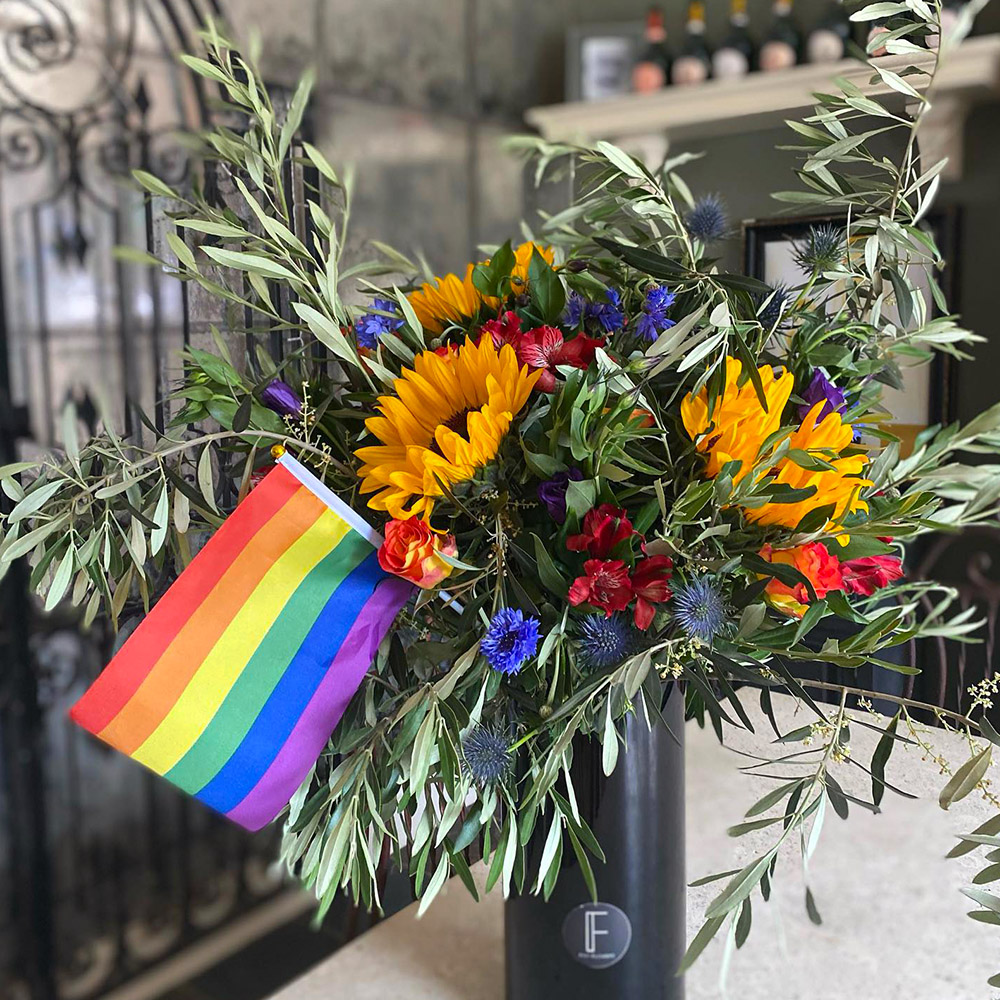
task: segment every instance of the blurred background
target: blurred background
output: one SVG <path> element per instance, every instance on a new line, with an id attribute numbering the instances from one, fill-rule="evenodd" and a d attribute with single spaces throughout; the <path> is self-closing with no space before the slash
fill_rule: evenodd
<path id="1" fill-rule="evenodd" d="M 234 330 L 215 303 L 160 272 L 112 258 L 121 243 L 168 257 L 162 204 L 146 202 L 127 180 L 130 169 L 144 168 L 183 188 L 192 171 L 179 132 L 211 121 L 218 95 L 178 65 L 177 53 L 197 50 L 196 30 L 206 15 L 220 16 L 243 41 L 256 31 L 263 41 L 263 69 L 281 103 L 307 64 L 316 67 L 318 85 L 302 132 L 336 164 L 354 163 L 357 177 L 350 250 L 360 256 L 372 237 L 425 257 L 436 273 L 462 269 L 486 245 L 519 236 L 520 221 L 568 204 L 568 181 L 534 186 L 532 174 L 500 148 L 505 135 L 525 131 L 528 109 L 599 96 L 615 114 L 561 108 L 563 137 L 607 138 L 662 156 L 666 148 L 656 114 L 685 119 L 669 150 L 705 152 L 683 172 L 694 195 L 720 194 L 729 220 L 718 248 L 726 266 L 776 281 L 787 277 L 787 244 L 808 224 L 769 198 L 772 189 L 795 187 L 780 99 L 765 116 L 743 116 L 776 98 L 754 75 L 717 82 L 659 85 L 678 75 L 681 55 L 702 63 L 704 76 L 726 69 L 711 53 L 733 43 L 746 20 L 756 66 L 763 43 L 783 41 L 804 61 L 823 52 L 816 31 L 840 32 L 841 7 L 826 0 L 796 0 L 790 21 L 782 1 L 670 3 L 650 18 L 646 0 L 286 0 L 0 0 L 0 463 L 58 443 L 60 412 L 69 399 L 92 430 L 103 399 L 126 430 L 139 435 L 165 417 L 155 400 L 179 373 L 178 348 L 205 338 L 212 323 Z M 26 570 L 19 567 L 3 581 L 0 627 L 0 1000 L 263 997 L 368 926 L 370 919 L 343 903 L 316 934 L 304 932 L 309 902 L 283 884 L 275 870 L 276 834 L 244 835 L 68 725 L 65 712 L 106 661 L 114 638 L 102 622 L 83 635 L 70 608 L 43 617 L 28 595 Z M 986 337 L 972 365 L 937 364 L 902 389 L 909 429 L 969 417 L 1000 400 L 1000 337 L 996 329 L 996 251 L 1000 220 L 1000 135 L 998 107 L 1000 8 L 988 7 L 962 52 L 933 141 L 953 158 L 931 219 L 949 263 L 945 286 L 967 325 Z M 984 532 L 960 540 L 937 538 L 914 554 L 909 569 L 953 582 L 989 619 L 981 646 L 914 650 L 925 674 L 909 684 L 914 696 L 955 707 L 969 683 L 994 671 L 993 633 L 1000 602 L 995 535 Z M 655 91 L 631 136 L 620 124 L 636 99 L 623 96 L 636 85 Z M 817 80 L 836 71 L 811 64 L 780 71 Z"/>

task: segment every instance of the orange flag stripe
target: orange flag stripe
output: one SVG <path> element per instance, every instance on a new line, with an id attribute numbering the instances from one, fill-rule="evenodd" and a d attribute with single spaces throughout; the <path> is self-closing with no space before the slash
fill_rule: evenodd
<path id="1" fill-rule="evenodd" d="M 164 719 L 234 617 L 274 563 L 328 508 L 309 490 L 301 487 L 285 504 L 279 517 L 274 517 L 258 531 L 236 558 L 200 606 L 195 610 L 143 681 L 136 694 L 98 735 L 128 755 L 133 755 Z"/>

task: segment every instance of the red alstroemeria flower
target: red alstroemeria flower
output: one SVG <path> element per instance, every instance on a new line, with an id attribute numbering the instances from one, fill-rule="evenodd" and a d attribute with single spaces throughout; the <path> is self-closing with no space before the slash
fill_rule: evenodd
<path id="1" fill-rule="evenodd" d="M 440 346 L 434 349 L 434 353 L 439 356 L 444 357 L 450 360 L 454 354 L 456 354 L 459 348 L 457 344 L 449 343 Z"/>
<path id="2" fill-rule="evenodd" d="M 891 555 L 875 555 L 842 562 L 841 567 L 844 589 L 849 593 L 869 596 L 903 576 L 902 562 L 899 557 Z"/>
<path id="3" fill-rule="evenodd" d="M 517 346 L 518 361 L 532 369 L 542 369 L 542 373 L 534 388 L 549 393 L 554 392 L 556 386 L 555 365 L 559 363 L 557 359 L 564 347 L 564 339 L 561 331 L 551 326 L 542 326 L 522 334 Z"/>
<path id="4" fill-rule="evenodd" d="M 569 589 L 568 598 L 573 606 L 588 603 L 605 611 L 606 617 L 610 617 L 614 612 L 624 610 L 632 600 L 633 592 L 625 563 L 619 560 L 588 559 L 584 565 L 585 575 L 574 580 Z"/>
<path id="5" fill-rule="evenodd" d="M 490 334 L 493 340 L 494 345 L 498 351 L 505 344 L 509 344 L 517 349 L 519 343 L 522 337 L 521 324 L 520 318 L 512 311 L 508 310 L 499 318 L 486 321 L 481 325 L 481 332 Z"/>
<path id="6" fill-rule="evenodd" d="M 559 329 L 547 325 L 526 332 L 522 335 L 517 347 L 519 361 L 531 368 L 544 370 L 535 387 L 544 392 L 554 392 L 556 385 L 556 367 L 563 364 L 585 370 L 593 359 L 596 347 L 603 345 L 603 340 L 577 335 L 567 342 Z"/>
<path id="7" fill-rule="evenodd" d="M 577 368 L 586 369 L 594 359 L 596 348 L 604 346 L 605 342 L 603 338 L 593 338 L 581 333 L 566 342 L 555 364 L 570 365 Z"/>
<path id="8" fill-rule="evenodd" d="M 629 538 L 636 533 L 624 509 L 617 508 L 607 502 L 592 509 L 585 515 L 581 533 L 567 537 L 566 546 L 571 551 L 586 552 L 594 558 L 605 559 L 609 556 L 617 544 Z"/>
<path id="9" fill-rule="evenodd" d="M 637 627 L 643 630 L 647 629 L 653 621 L 655 614 L 654 604 L 667 602 L 673 594 L 668 584 L 672 574 L 672 561 L 669 557 L 660 555 L 645 558 L 637 564 L 631 576 L 631 585 L 636 598 L 636 605 L 634 611 L 634 620 Z"/>

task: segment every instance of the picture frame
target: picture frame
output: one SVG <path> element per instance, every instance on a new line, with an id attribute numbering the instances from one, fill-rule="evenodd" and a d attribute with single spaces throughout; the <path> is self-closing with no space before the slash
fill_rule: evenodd
<path id="1" fill-rule="evenodd" d="M 946 424 L 956 419 L 957 403 L 956 364 L 953 357 L 937 352 L 929 365 L 904 370 L 904 384 L 902 389 L 886 389 L 886 405 L 898 418 L 888 427 L 902 439 L 904 452 L 908 452 L 920 431 L 933 424 Z M 777 283 L 797 284 L 804 273 L 795 263 L 792 254 L 793 244 L 805 237 L 810 227 L 825 224 L 844 226 L 847 220 L 843 215 L 809 215 L 803 216 L 744 221 L 742 225 L 743 264 L 746 274 L 773 285 Z M 956 312 L 958 308 L 955 296 L 957 286 L 959 214 L 953 207 L 930 212 L 926 220 L 933 232 L 946 266 L 938 279 L 946 298 Z M 938 313 L 928 287 L 923 287 L 930 315 Z M 915 270 L 914 279 L 920 288 L 922 275 Z"/>
<path id="2" fill-rule="evenodd" d="M 637 21 L 570 26 L 566 38 L 566 73 L 565 88 L 567 101 L 593 101 L 630 93 L 632 68 L 638 56 L 643 39 L 643 24 Z"/>

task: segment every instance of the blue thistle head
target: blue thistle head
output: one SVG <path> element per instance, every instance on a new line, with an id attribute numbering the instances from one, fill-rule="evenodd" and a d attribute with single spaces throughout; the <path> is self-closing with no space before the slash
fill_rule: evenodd
<path id="1" fill-rule="evenodd" d="M 474 727 L 462 743 L 463 756 L 476 783 L 482 786 L 496 783 L 506 777 L 513 769 L 514 759 L 509 740 L 498 728 L 481 724 Z"/>
<path id="2" fill-rule="evenodd" d="M 812 225 L 804 239 L 793 244 L 794 260 L 806 271 L 821 272 L 834 269 L 843 263 L 845 252 L 845 239 L 843 229 L 833 224 Z"/>
<path id="3" fill-rule="evenodd" d="M 718 194 L 708 194 L 698 199 L 694 206 L 685 218 L 685 224 L 689 233 L 694 237 L 708 243 L 725 235 L 729 227 L 729 223 L 724 201 Z"/>
<path id="4" fill-rule="evenodd" d="M 503 608 L 494 615 L 481 642 L 480 649 L 492 668 L 506 674 L 515 674 L 520 670 L 524 662 L 536 654 L 539 638 L 539 619 L 532 617 L 525 618 L 520 609 Z"/>
<path id="5" fill-rule="evenodd" d="M 687 634 L 705 643 L 709 644 L 726 629 L 729 622 L 724 598 L 714 581 L 709 577 L 694 578 L 675 589 L 672 601 L 674 617 Z"/>
<path id="6" fill-rule="evenodd" d="M 578 626 L 576 651 L 579 664 L 584 670 L 600 670 L 615 667 L 638 650 L 642 638 L 626 615 L 618 613 L 608 617 L 601 615 L 591 615 L 583 619 Z"/>
<path id="7" fill-rule="evenodd" d="M 787 286 L 782 283 L 778 283 L 768 292 L 757 295 L 757 304 L 758 310 L 757 317 L 765 330 L 772 330 L 781 324 L 790 296 L 790 292 Z"/>

